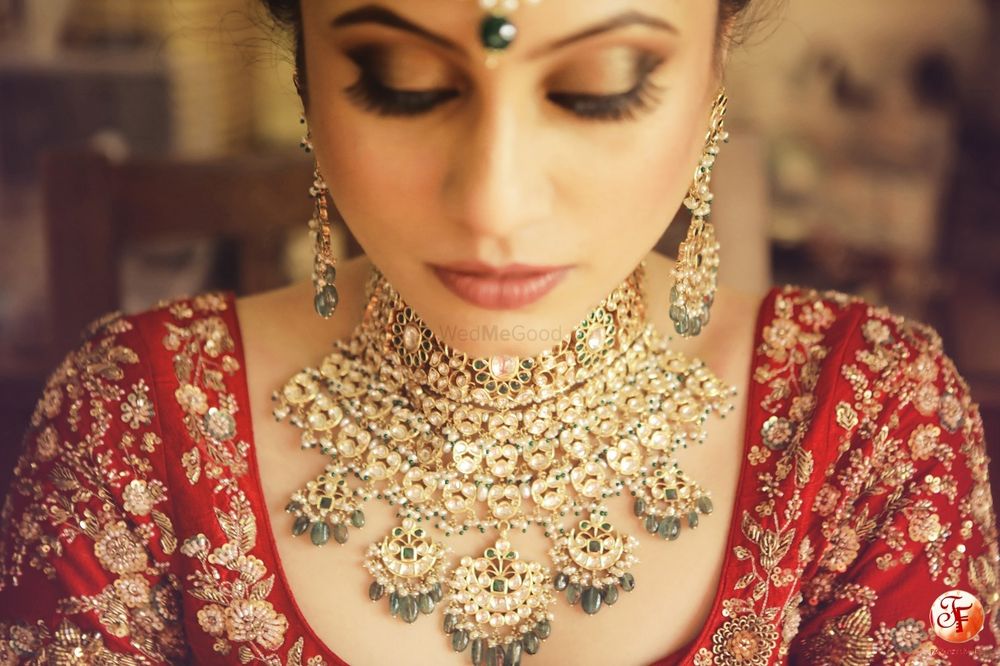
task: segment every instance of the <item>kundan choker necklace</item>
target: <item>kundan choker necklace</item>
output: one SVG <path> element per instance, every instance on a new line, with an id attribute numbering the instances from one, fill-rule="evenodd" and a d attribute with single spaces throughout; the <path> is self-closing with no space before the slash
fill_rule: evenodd
<path id="1" fill-rule="evenodd" d="M 365 526 L 364 503 L 375 498 L 394 506 L 399 523 L 368 547 L 363 564 L 373 578 L 367 595 L 375 602 L 386 598 L 390 613 L 409 623 L 443 606 L 443 628 L 455 652 L 470 649 L 472 664 L 519 664 L 523 653 L 534 654 L 551 632 L 556 594 L 591 614 L 618 601 L 620 592 L 634 589 L 637 540 L 608 515 L 606 500 L 627 490 L 634 498 L 634 513 L 644 529 L 667 540 L 677 539 L 683 522 L 691 529 L 712 509 L 711 496 L 677 466 L 676 450 L 705 441 L 705 421 L 713 411 L 725 417 L 737 390 L 724 384 L 700 361 L 673 351 L 645 317 L 644 261 L 556 345 L 537 356 L 473 358 L 443 343 L 375 267 L 366 284 L 367 307 L 361 324 L 316 367 L 301 370 L 273 395 L 275 417 L 301 428 L 301 444 L 330 458 L 323 472 L 293 495 L 288 505 L 294 535 L 309 534 L 313 544 L 346 543 L 351 530 Z M 460 535 L 472 531 L 497 534 L 496 542 L 484 552 L 465 554 L 455 562 L 435 534 Z M 515 546 L 516 532 L 538 527 L 550 541 L 551 567 L 521 559 Z"/>

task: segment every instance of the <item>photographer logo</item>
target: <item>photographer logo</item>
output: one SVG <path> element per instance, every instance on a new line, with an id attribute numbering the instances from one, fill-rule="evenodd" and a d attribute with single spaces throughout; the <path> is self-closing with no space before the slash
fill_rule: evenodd
<path id="1" fill-rule="evenodd" d="M 953 643 L 962 643 L 972 639 L 980 632 L 984 623 L 984 609 L 979 600 L 973 595 L 963 590 L 954 589 L 941 594 L 932 604 L 930 612 L 930 622 L 936 635 L 943 640 Z"/>

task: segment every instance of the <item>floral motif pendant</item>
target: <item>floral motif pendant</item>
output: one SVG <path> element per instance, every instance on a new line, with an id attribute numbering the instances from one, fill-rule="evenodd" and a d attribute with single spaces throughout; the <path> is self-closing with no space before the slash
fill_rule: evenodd
<path id="1" fill-rule="evenodd" d="M 358 529 L 365 525 L 365 516 L 344 477 L 329 464 L 321 475 L 306 484 L 305 488 L 293 494 L 285 510 L 295 516 L 292 529 L 293 535 L 298 536 L 309 530 L 312 542 L 318 546 L 326 545 L 331 535 L 337 543 L 344 544 L 349 539 L 348 524 Z"/>
<path id="2" fill-rule="evenodd" d="M 373 601 L 379 601 L 388 591 L 389 609 L 391 614 L 409 623 L 414 623 L 420 614 L 432 614 L 445 595 L 443 587 L 447 573 L 446 548 L 428 536 L 425 529 L 411 519 L 405 519 L 401 526 L 397 526 L 379 543 L 372 544 L 366 554 L 364 566 L 375 578 L 369 588 L 369 598 Z"/>
<path id="3" fill-rule="evenodd" d="M 603 605 L 613 605 L 619 598 L 619 587 L 627 592 L 635 588 L 635 580 L 629 570 L 639 559 L 633 554 L 639 543 L 631 534 L 624 536 L 613 527 L 611 523 L 593 514 L 590 519 L 581 520 L 576 528 L 558 538 L 550 554 L 559 571 L 553 581 L 554 589 L 565 592 L 569 604 L 576 605 L 578 601 L 587 614 L 596 614 Z"/>
<path id="4" fill-rule="evenodd" d="M 451 637 L 451 648 L 459 652 L 471 647 L 472 664 L 520 663 L 522 653 L 537 654 L 541 641 L 550 635 L 552 615 L 548 608 L 555 602 L 548 569 L 537 562 L 522 561 L 502 531 L 499 539 L 478 558 L 465 556 L 454 570 L 449 581 L 450 592 L 449 603 L 445 610 L 445 630 Z"/>
<path id="5" fill-rule="evenodd" d="M 644 518 L 644 526 L 649 533 L 658 535 L 666 540 L 675 540 L 679 536 L 682 516 L 686 519 L 689 528 L 696 528 L 699 523 L 699 514 L 710 514 L 713 510 L 713 504 L 709 494 L 680 469 L 676 467 L 666 469 L 661 467 L 652 475 L 646 477 L 640 485 L 631 489 L 635 497 L 634 512 L 637 517 Z"/>

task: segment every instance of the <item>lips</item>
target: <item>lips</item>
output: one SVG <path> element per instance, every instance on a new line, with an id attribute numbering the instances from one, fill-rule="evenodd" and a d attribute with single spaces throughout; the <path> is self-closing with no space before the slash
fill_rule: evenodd
<path id="1" fill-rule="evenodd" d="M 552 290 L 568 273 L 570 266 L 536 266 L 521 264 L 512 264 L 502 267 L 494 267 L 478 262 L 456 262 L 445 266 L 431 265 L 432 269 L 444 286 L 467 302 L 487 309 L 513 309 L 525 306 L 540 299 Z"/>
<path id="2" fill-rule="evenodd" d="M 459 273 L 482 275 L 509 276 L 527 276 L 544 274 L 569 267 L 567 266 L 545 266 L 515 263 L 499 267 L 495 267 L 485 263 L 476 261 L 463 261 L 437 266 L 437 267 Z"/>

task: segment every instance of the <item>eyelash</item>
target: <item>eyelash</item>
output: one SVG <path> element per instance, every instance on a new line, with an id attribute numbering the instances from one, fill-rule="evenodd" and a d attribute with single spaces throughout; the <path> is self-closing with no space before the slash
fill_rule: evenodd
<path id="1" fill-rule="evenodd" d="M 653 83 L 649 75 L 663 62 L 663 58 L 647 56 L 641 59 L 637 67 L 639 79 L 630 90 L 610 95 L 600 95 L 585 93 L 549 93 L 546 98 L 585 120 L 606 121 L 618 121 L 633 120 L 638 112 L 648 110 L 657 103 L 663 88 Z M 422 114 L 459 95 L 459 91 L 452 89 L 434 89 L 415 91 L 398 90 L 385 85 L 373 74 L 370 66 L 362 59 L 355 59 L 360 71 L 358 79 L 344 90 L 348 97 L 363 109 L 384 116 L 414 116 Z"/>

